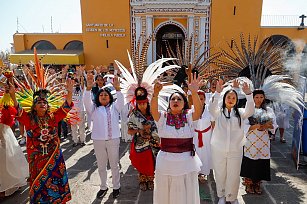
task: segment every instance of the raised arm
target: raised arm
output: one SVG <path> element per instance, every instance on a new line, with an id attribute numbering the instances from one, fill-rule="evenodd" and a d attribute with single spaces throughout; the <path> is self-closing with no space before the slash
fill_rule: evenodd
<path id="1" fill-rule="evenodd" d="M 66 100 L 69 106 L 71 105 L 72 101 L 72 95 L 74 84 L 74 80 L 70 79 L 67 79 L 66 83 L 67 93 Z"/>
<path id="2" fill-rule="evenodd" d="M 86 82 L 87 80 L 86 90 L 84 91 L 84 95 L 83 99 L 85 108 L 87 112 L 91 114 L 92 113 L 94 109 L 93 107 L 93 103 L 91 93 L 92 95 L 91 90 L 92 89 L 94 82 L 94 77 L 92 73 L 88 73 L 87 75 L 87 79 Z"/>
<path id="3" fill-rule="evenodd" d="M 249 85 L 245 82 L 244 81 L 242 88 L 242 89 L 246 96 L 247 102 L 246 100 L 246 105 L 243 113 L 241 117 L 244 119 L 245 119 L 253 115 L 255 110 L 255 104 L 254 102 L 252 93 Z"/>
<path id="4" fill-rule="evenodd" d="M 197 93 L 198 89 L 201 82 L 201 78 L 199 76 L 197 79 L 196 74 L 196 73 L 192 74 L 191 75 L 191 82 L 188 86 L 191 92 L 191 94 L 193 102 L 194 107 L 194 111 L 192 115 L 192 117 L 193 121 L 198 120 L 200 117 L 202 113 L 202 107 L 201 102 Z"/>
<path id="5" fill-rule="evenodd" d="M 114 76 L 113 87 L 115 88 L 117 96 L 117 99 L 115 103 L 115 108 L 116 108 L 118 112 L 122 112 L 121 111 L 124 107 L 125 103 L 124 105 L 124 97 L 122 93 L 121 94 L 120 83 L 118 76 Z"/>
<path id="6" fill-rule="evenodd" d="M 153 97 L 152 97 L 150 109 L 151 109 L 151 113 L 155 121 L 159 121 L 160 117 L 160 114 L 158 110 L 158 96 L 160 91 L 162 90 L 163 86 L 159 81 L 157 81 L 154 86 L 154 90 Z"/>
<path id="7" fill-rule="evenodd" d="M 218 102 L 220 97 L 220 93 L 222 92 L 223 88 L 223 81 L 221 80 L 219 80 L 216 85 L 216 91 L 209 102 L 209 106 L 208 108 L 210 113 L 215 120 L 217 116 L 218 116 L 219 112 Z"/>

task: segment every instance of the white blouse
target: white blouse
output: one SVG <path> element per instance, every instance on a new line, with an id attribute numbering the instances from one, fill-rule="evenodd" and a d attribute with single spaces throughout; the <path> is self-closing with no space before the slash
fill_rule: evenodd
<path id="1" fill-rule="evenodd" d="M 231 110 L 229 119 L 225 117 L 223 113 L 221 108 L 218 104 L 220 96 L 220 93 L 216 92 L 211 99 L 209 105 L 209 110 L 215 122 L 215 127 L 212 134 L 211 145 L 213 147 L 218 148 L 222 151 L 227 152 L 236 152 L 243 151 L 242 147 L 243 147 L 245 141 L 244 138 L 244 120 L 253 115 L 255 110 L 255 106 L 252 94 L 246 96 L 247 101 L 245 108 L 238 108 L 241 119 L 241 126 L 239 125 L 239 121 L 235 114 L 234 110 L 232 108 Z M 228 111 L 226 108 L 225 112 Z M 227 114 L 229 113 L 224 113 Z"/>
<path id="2" fill-rule="evenodd" d="M 156 171 L 164 175 L 178 176 L 190 173 L 191 172 L 199 172 L 200 170 L 201 162 L 196 153 L 195 156 L 191 156 L 191 152 L 175 153 L 165 152 L 160 150 L 157 156 L 156 161 Z M 187 124 L 179 129 L 174 128 L 176 127 L 166 125 L 166 112 L 162 111 L 160 113 L 160 117 L 159 122 L 155 121 L 157 125 L 158 129 L 158 133 L 159 137 L 164 138 L 193 138 L 194 134 L 194 130 L 198 122 L 192 120 L 192 111 L 187 112 Z"/>
<path id="3" fill-rule="evenodd" d="M 92 95 L 91 91 L 86 90 L 84 93 L 84 98 L 83 98 L 86 111 L 90 116 L 93 122 L 93 125 L 91 137 L 94 140 L 106 140 L 118 138 L 121 137 L 119 123 L 120 125 L 119 119 L 120 113 L 122 109 L 124 106 L 124 99 L 123 94 L 119 91 L 116 92 L 117 96 L 117 100 L 109 107 L 109 110 L 111 114 L 111 124 L 109 128 L 108 126 L 107 107 L 103 106 L 96 107 L 93 103 L 91 95 Z M 111 129 L 111 139 L 108 134 Z"/>

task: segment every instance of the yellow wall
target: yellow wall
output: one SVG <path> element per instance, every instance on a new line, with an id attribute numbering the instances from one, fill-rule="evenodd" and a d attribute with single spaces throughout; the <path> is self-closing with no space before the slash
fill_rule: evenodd
<path id="1" fill-rule="evenodd" d="M 298 30 L 298 29 L 294 27 L 289 28 L 283 27 L 285 28 L 279 27 L 262 27 L 261 30 L 261 34 L 260 36 L 262 40 L 264 40 L 269 37 L 273 35 L 283 35 L 291 39 L 294 43 L 294 44 L 298 45 L 298 47 L 297 51 L 299 52 L 303 51 L 298 48 L 302 46 L 305 44 L 307 44 L 307 29 L 302 30 Z M 302 47 L 301 49 L 303 49 Z"/>
<path id="2" fill-rule="evenodd" d="M 130 1 L 126 0 L 119 1 L 107 0 L 80 0 L 81 4 L 82 20 L 82 33 L 77 34 L 71 33 L 54 33 L 50 34 L 44 33 L 16 33 L 14 36 L 14 46 L 16 52 L 31 49 L 34 43 L 40 40 L 47 40 L 55 45 L 57 49 L 63 49 L 66 44 L 73 40 L 79 40 L 83 42 L 85 64 L 90 65 L 108 65 L 116 59 L 123 63 L 126 67 L 129 64 L 126 50 L 130 50 Z M 210 24 L 210 46 L 226 48 L 226 41 L 230 42 L 231 38 L 235 38 L 238 41 L 240 33 L 244 33 L 247 39 L 248 33 L 252 36 L 258 35 L 258 45 L 265 39 L 272 35 L 284 35 L 288 37 L 292 40 L 301 39 L 306 43 L 307 41 L 307 29 L 299 31 L 295 28 L 260 27 L 262 7 L 262 0 L 212 0 Z M 158 15 L 153 12 L 148 14 L 136 14 L 140 16 L 152 15 L 154 20 L 153 23 L 154 30 L 158 25 L 171 19 L 178 22 L 187 28 L 187 21 L 188 13 L 177 13 L 172 16 L 169 14 Z M 125 34 L 125 37 L 107 37 L 99 36 L 102 34 Z M 103 29 L 125 29 L 125 32 L 116 31 L 112 32 Z M 234 6 L 236 6 L 236 13 L 234 16 Z M 107 49 L 107 39 L 109 47 Z"/>
<path id="3" fill-rule="evenodd" d="M 32 47 L 37 41 L 44 40 L 50 41 L 57 49 L 62 50 L 67 43 L 73 40 L 76 40 L 83 41 L 82 36 L 82 34 L 68 33 L 48 33 L 50 34 L 45 33 L 41 33 L 37 34 L 33 33 L 32 34 L 28 33 L 17 33 L 13 35 L 14 41 L 14 45 L 16 53 L 17 52 L 31 49 Z"/>
<path id="4" fill-rule="evenodd" d="M 210 46 L 218 46 L 225 47 L 225 41 L 230 42 L 231 38 L 238 39 L 241 32 L 247 36 L 249 33 L 253 36 L 255 35 L 259 35 L 260 31 L 260 25 L 262 9 L 262 0 L 212 0 L 211 15 L 211 23 L 210 42 Z M 236 15 L 234 15 L 234 6 L 236 6 Z"/>
<path id="5" fill-rule="evenodd" d="M 109 63 L 113 63 L 115 59 L 120 60 L 124 65 L 128 65 L 128 59 L 126 49 L 130 50 L 130 1 L 126 0 L 117 1 L 111 0 L 103 0 L 105 1 L 97 0 L 81 0 L 82 24 L 83 40 L 84 44 L 85 62 L 88 65 L 109 65 Z M 86 30 L 91 28 L 104 29 L 125 29 L 125 37 L 101 37 L 100 34 L 111 34 L 112 32 L 98 31 L 92 32 Z M 88 24 L 113 24 L 113 26 L 106 26 L 108 27 L 100 26 L 85 26 Z M 107 48 L 106 42 L 108 39 L 109 48 Z M 120 32 L 113 32 L 117 34 L 123 34 Z"/>

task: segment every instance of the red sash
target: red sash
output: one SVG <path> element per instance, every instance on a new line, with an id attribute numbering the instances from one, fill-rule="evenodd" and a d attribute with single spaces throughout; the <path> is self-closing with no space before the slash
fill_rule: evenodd
<path id="1" fill-rule="evenodd" d="M 195 152 L 193 142 L 193 138 L 161 138 L 161 150 L 167 152 L 176 153 L 189 152 L 189 151 L 191 152 L 191 156 L 195 156 Z"/>
<path id="2" fill-rule="evenodd" d="M 203 145 L 203 138 L 202 140 L 203 133 L 205 133 L 209 131 L 211 128 L 211 124 L 209 127 L 201 131 L 199 130 L 194 129 L 196 130 L 194 131 L 198 133 L 198 147 L 202 147 Z"/>

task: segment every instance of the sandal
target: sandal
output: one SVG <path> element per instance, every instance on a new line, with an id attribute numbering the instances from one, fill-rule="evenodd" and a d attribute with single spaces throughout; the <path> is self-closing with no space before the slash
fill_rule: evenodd
<path id="1" fill-rule="evenodd" d="M 284 138 L 280 138 L 280 142 L 282 143 L 286 143 L 286 140 Z"/>
<path id="2" fill-rule="evenodd" d="M 251 194 L 255 194 L 255 191 L 252 185 L 250 184 L 246 184 L 246 185 L 245 189 L 246 193 Z"/>
<path id="3" fill-rule="evenodd" d="M 203 174 L 199 174 L 198 177 L 199 182 L 201 183 L 205 183 L 206 180 L 206 176 Z"/>
<path id="4" fill-rule="evenodd" d="M 145 191 L 147 190 L 147 187 L 146 182 L 140 182 L 139 185 L 140 190 Z"/>
<path id="5" fill-rule="evenodd" d="M 154 188 L 154 182 L 153 181 L 149 181 L 148 180 L 147 185 L 148 190 L 153 190 Z"/>
<path id="6" fill-rule="evenodd" d="M 260 182 L 258 182 L 254 184 L 254 190 L 256 194 L 261 195 L 262 193 L 261 187 L 260 186 Z"/>

